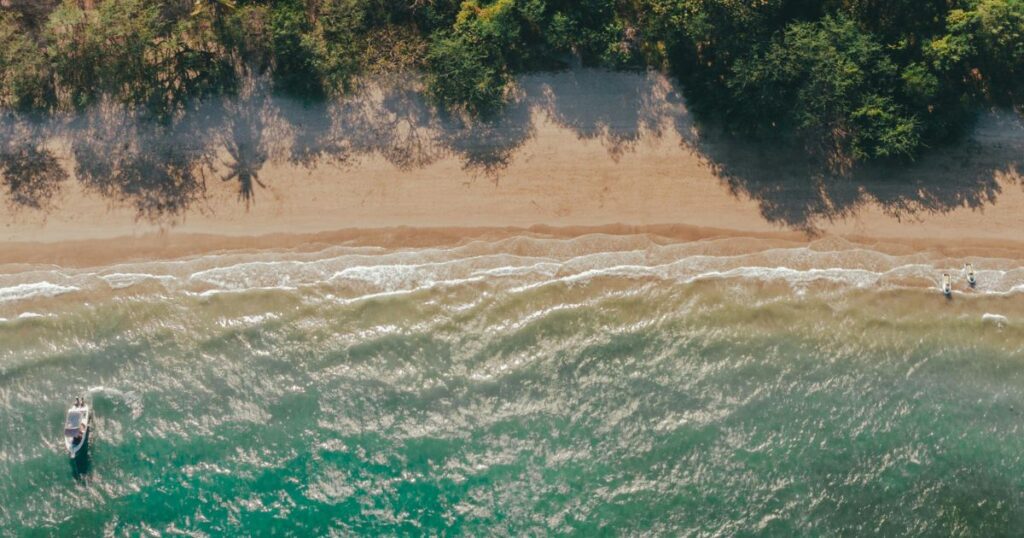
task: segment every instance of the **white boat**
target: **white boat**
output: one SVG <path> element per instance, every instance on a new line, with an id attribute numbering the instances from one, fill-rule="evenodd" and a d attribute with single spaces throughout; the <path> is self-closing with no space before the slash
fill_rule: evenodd
<path id="1" fill-rule="evenodd" d="M 84 401 L 76 400 L 75 404 L 68 410 L 63 431 L 66 449 L 70 458 L 75 458 L 88 441 L 90 413 L 90 408 Z"/>
<path id="2" fill-rule="evenodd" d="M 952 286 L 952 282 L 951 277 L 949 273 L 944 273 L 942 279 L 942 290 L 943 294 L 947 296 L 951 296 Z"/>
<path id="3" fill-rule="evenodd" d="M 976 284 L 976 277 L 974 269 L 972 263 L 965 264 L 966 277 L 968 284 L 973 288 Z"/>

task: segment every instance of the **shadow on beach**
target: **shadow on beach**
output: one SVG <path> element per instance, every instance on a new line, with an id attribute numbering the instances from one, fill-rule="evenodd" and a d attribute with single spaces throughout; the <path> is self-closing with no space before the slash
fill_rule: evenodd
<path id="1" fill-rule="evenodd" d="M 51 210 L 56 195 L 71 177 L 115 203 L 133 207 L 141 219 L 172 221 L 191 209 L 214 210 L 205 206 L 207 178 L 237 183 L 240 203 L 256 203 L 260 189 L 273 179 L 260 175 L 267 162 L 285 162 L 311 169 L 324 166 L 350 167 L 369 156 L 381 157 L 402 171 L 424 167 L 443 159 L 457 159 L 467 172 L 497 181 L 525 144 L 536 136 L 538 121 L 549 121 L 574 133 L 579 139 L 599 141 L 613 162 L 635 150 L 642 139 L 677 138 L 684 149 L 696 155 L 734 196 L 754 199 L 766 221 L 814 234 L 821 223 L 848 218 L 867 204 L 876 204 L 897 220 L 962 208 L 981 209 L 997 200 L 1002 185 L 1019 180 L 1024 131 L 1017 117 L 992 115 L 982 118 L 972 138 L 949 148 L 938 149 L 911 164 L 864 166 L 840 175 L 829 173 L 797 152 L 774 145 L 741 141 L 720 134 L 696 121 L 688 110 L 678 87 L 661 74 L 580 69 L 522 77 L 506 109 L 496 116 L 476 120 L 440 110 L 429 101 L 417 79 L 399 78 L 379 81 L 342 100 L 306 103 L 272 95 L 266 81 L 251 78 L 234 95 L 192 104 L 166 121 L 153 121 L 119 104 L 105 104 L 71 117 L 38 118 L 8 114 L 0 118 L 0 185 L 12 210 Z M 60 159 L 58 149 L 68 147 L 72 159 Z"/>
<path id="2" fill-rule="evenodd" d="M 993 116 L 982 118 L 974 137 L 959 144 L 927 153 L 916 162 L 898 165 L 874 165 L 858 167 L 845 174 L 834 174 L 809 161 L 801 154 L 761 144 L 749 143 L 708 135 L 692 141 L 696 149 L 734 196 L 747 197 L 757 202 L 762 215 L 767 221 L 812 234 L 817 233 L 820 225 L 850 218 L 866 205 L 876 205 L 887 215 L 898 220 L 916 219 L 929 214 L 943 214 L 959 209 L 983 210 L 987 206 L 995 203 L 1004 185 L 1019 182 L 1023 170 L 1019 160 L 1024 153 L 1024 131 L 1020 123 L 1009 118 Z"/>

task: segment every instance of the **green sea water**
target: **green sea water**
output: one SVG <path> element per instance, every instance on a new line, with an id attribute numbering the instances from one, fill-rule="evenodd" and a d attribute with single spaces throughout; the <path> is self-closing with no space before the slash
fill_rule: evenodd
<path id="1" fill-rule="evenodd" d="M 1024 530 L 1024 431 L 1024 272 L 1014 260 L 978 259 L 979 285 L 973 291 L 959 282 L 950 301 L 935 290 L 936 275 L 959 262 L 925 254 L 894 256 L 843 244 L 764 249 L 740 240 L 664 244 L 642 236 L 589 236 L 567 240 L 524 237 L 445 248 L 399 249 L 337 246 L 314 252 L 231 252 L 185 259 L 80 269 L 45 266 L 0 266 L 0 535 L 328 536 L 333 535 L 669 535 L 673 536 L 1014 535 Z M 86 459 L 69 462 L 60 436 L 63 413 L 76 395 L 86 395 L 97 415 Z"/>

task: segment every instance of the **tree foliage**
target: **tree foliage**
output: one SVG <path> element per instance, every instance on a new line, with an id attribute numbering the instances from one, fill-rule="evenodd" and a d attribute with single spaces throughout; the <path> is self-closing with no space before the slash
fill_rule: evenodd
<path id="1" fill-rule="evenodd" d="M 50 74 L 49 67 L 44 56 L 38 52 L 36 44 L 25 32 L 20 23 L 20 17 L 13 13 L 0 13 L 0 107 L 17 110 L 21 110 L 45 107 L 47 102 L 51 100 L 49 80 Z"/>
<path id="2" fill-rule="evenodd" d="M 801 138 L 813 154 L 821 156 L 838 168 L 844 168 L 853 160 L 912 155 L 920 143 L 917 117 L 898 104 L 895 93 L 899 83 L 896 66 L 872 35 L 860 31 L 851 20 L 827 18 L 817 22 L 795 22 L 768 43 L 764 51 L 753 53 L 735 62 L 726 85 L 729 98 L 736 104 L 728 110 L 726 120 L 745 128 L 768 134 L 782 132 Z"/>
<path id="3" fill-rule="evenodd" d="M 445 106 L 461 105 L 473 113 L 491 113 L 501 105 L 507 84 L 510 80 L 510 63 L 518 61 L 514 47 L 520 40 L 519 14 L 514 0 L 501 0 L 485 8 L 474 0 L 463 3 L 452 30 L 439 32 L 430 48 L 427 60 L 431 68 L 428 80 L 433 96 Z"/>
<path id="4" fill-rule="evenodd" d="M 95 9 L 83 9 L 77 2 L 66 0 L 51 14 L 39 39 L 44 46 L 42 50 L 54 88 L 53 108 L 77 110 L 96 103 L 105 96 L 146 110 L 159 119 L 166 119 L 187 103 L 189 99 L 230 88 L 234 81 L 229 63 L 216 37 L 195 18 L 174 19 L 165 15 L 162 4 L 141 0 L 105 0 Z"/>
<path id="5" fill-rule="evenodd" d="M 38 0 L 8 0 L 0 12 L 0 108 L 13 111 L 78 111 L 111 99 L 165 122 L 203 97 L 238 91 L 238 80 L 253 75 L 268 75 L 277 91 L 305 99 L 338 98 L 357 88 L 362 80 L 396 71 L 419 72 L 437 106 L 473 115 L 500 112 L 519 73 L 577 65 L 667 70 L 679 78 L 692 109 L 705 124 L 717 124 L 737 135 L 795 144 L 840 170 L 863 160 L 906 159 L 962 133 L 978 110 L 989 105 L 1020 107 L 1024 85 L 1024 0 L 621 0 Z"/>
<path id="6" fill-rule="evenodd" d="M 728 131 L 752 137 L 791 140 L 804 146 L 812 154 L 841 169 L 866 160 L 912 158 L 925 148 L 948 141 L 964 132 L 978 108 L 988 104 L 1020 106 L 1023 83 L 1024 2 L 1020 0 L 891 0 L 842 0 L 812 3 L 793 0 L 768 0 L 757 4 L 724 0 L 650 0 L 649 5 L 658 18 L 648 27 L 665 64 L 685 83 L 687 99 L 702 119 L 722 125 Z"/>

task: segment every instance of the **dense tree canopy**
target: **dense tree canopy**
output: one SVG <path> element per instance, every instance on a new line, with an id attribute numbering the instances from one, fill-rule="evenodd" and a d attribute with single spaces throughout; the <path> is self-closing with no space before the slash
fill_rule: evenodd
<path id="1" fill-rule="evenodd" d="M 698 118 L 738 135 L 795 145 L 839 171 L 862 161 L 904 159 L 961 135 L 979 109 L 990 106 L 1020 107 L 1024 94 L 1024 0 L 767 0 L 756 2 L 729 0 L 68 0 L 2 0 L 0 15 L 0 107 L 9 111 L 55 113 L 79 111 L 109 100 L 133 107 L 156 122 L 166 122 L 204 97 L 237 92 L 242 80 L 255 75 L 269 76 L 276 91 L 305 99 L 341 98 L 367 77 L 394 72 L 420 73 L 436 105 L 470 117 L 500 112 L 519 73 L 577 65 L 665 70 L 678 78 Z"/>

